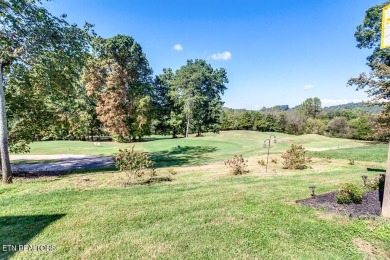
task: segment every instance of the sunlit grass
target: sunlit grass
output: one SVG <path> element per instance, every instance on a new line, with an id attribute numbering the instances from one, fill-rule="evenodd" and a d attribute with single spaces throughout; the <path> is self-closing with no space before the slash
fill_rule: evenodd
<path id="1" fill-rule="evenodd" d="M 350 148 L 339 149 L 335 150 L 317 151 L 313 151 L 309 153 L 312 156 L 324 158 L 337 159 L 347 159 L 363 161 L 386 162 L 387 158 L 387 151 L 390 145 L 386 144 L 376 144 L 374 145 L 370 145 L 362 147 Z"/>
<path id="2" fill-rule="evenodd" d="M 351 140 L 335 139 L 312 135 L 299 137 L 277 134 L 278 142 L 272 145 L 268 172 L 256 162 L 260 159 L 266 159 L 266 152 L 259 146 L 268 134 L 234 131 L 197 138 L 164 140 L 142 143 L 142 149 L 151 153 L 170 151 L 169 156 L 187 159 L 188 164 L 173 164 L 157 169 L 158 175 L 171 177 L 174 181 L 157 184 L 129 186 L 125 185 L 126 175 L 111 168 L 103 172 L 92 172 L 84 171 L 64 176 L 24 179 L 16 178 L 13 185 L 0 185 L 0 244 L 54 245 L 56 249 L 52 252 L 38 251 L 0 252 L 0 258 L 29 259 L 225 259 L 352 259 L 369 258 L 354 242 L 359 239 L 371 245 L 376 258 L 390 258 L 390 221 L 382 219 L 351 219 L 298 205 L 294 201 L 310 197 L 309 185 L 315 184 L 317 194 L 336 190 L 339 184 L 345 182 L 362 183 L 361 175 L 375 176 L 387 166 L 384 162 L 357 160 L 355 165 L 349 165 L 348 158 L 338 159 L 313 158 L 309 169 L 292 171 L 283 169 L 281 154 L 292 142 L 316 149 L 337 148 L 328 152 L 341 151 L 336 147 L 364 147 L 351 149 L 348 154 L 381 154 L 384 149 Z M 249 175 L 233 176 L 224 165 L 223 159 L 241 151 L 248 160 Z M 200 165 L 196 165 L 198 153 L 189 158 L 188 152 L 197 153 L 199 148 L 184 148 L 183 147 L 204 147 L 212 146 L 221 149 L 214 151 L 199 151 L 206 153 Z M 178 174 L 171 175 L 169 169 L 174 169 Z M 207 159 L 208 153 L 217 159 Z M 271 159 L 276 159 L 278 163 L 271 163 Z"/>
<path id="3" fill-rule="evenodd" d="M 130 148 L 134 145 L 136 150 L 148 152 L 152 159 L 156 162 L 158 167 L 171 166 L 198 165 L 225 160 L 230 158 L 235 154 L 241 154 L 244 156 L 250 156 L 266 154 L 269 148 L 263 148 L 264 140 L 268 139 L 271 134 L 277 136 L 277 144 L 273 143 L 273 137 L 271 141 L 270 153 L 281 153 L 290 147 L 291 144 L 301 144 L 306 148 L 312 150 L 357 147 L 367 145 L 367 142 L 360 142 L 352 140 L 331 138 L 318 135 L 309 135 L 297 136 L 278 133 L 266 133 L 251 131 L 223 131 L 219 134 L 206 134 L 202 137 L 196 137 L 193 135 L 188 138 L 184 138 L 172 139 L 167 136 L 154 136 L 146 138 L 146 142 L 141 142 L 126 144 L 122 143 L 102 142 L 97 147 L 93 142 L 71 141 L 56 141 L 36 142 L 31 144 L 31 154 L 78 154 L 105 155 L 114 156 L 119 149 Z"/>
<path id="4" fill-rule="evenodd" d="M 373 176 L 378 173 L 367 170 L 367 166 L 384 169 L 384 163 L 359 162 L 355 165 L 348 165 L 347 160 L 334 160 L 330 162 L 314 158 L 311 169 L 291 171 L 282 169 L 281 161 L 269 165 L 268 174 L 256 161 L 265 156 L 249 158 L 250 174 L 242 176 L 232 176 L 222 162 L 200 166 L 176 167 L 177 174 L 172 176 L 174 182 L 143 186 L 125 186 L 125 174 L 116 171 L 76 174 L 60 177 L 48 177 L 40 179 L 16 179 L 14 184 L 0 187 L 0 237 L 7 238 L 2 242 L 54 245 L 57 249 L 52 252 L 20 252 L 11 255 L 16 259 L 68 259 L 79 258 L 96 259 L 119 258 L 229 258 L 266 258 L 270 257 L 307 259 L 314 255 L 320 259 L 338 258 L 347 259 L 357 259 L 365 257 L 352 242 L 356 238 L 362 238 L 389 255 L 390 251 L 390 222 L 382 220 L 351 220 L 346 217 L 332 215 L 295 204 L 295 200 L 309 197 L 309 184 L 316 184 L 318 193 L 333 191 L 343 182 L 350 181 L 361 185 L 361 174 Z M 168 168 L 162 168 L 157 171 L 161 175 L 169 175 Z M 37 216 L 42 226 L 36 226 L 31 219 Z M 273 154 L 271 158 L 279 158 L 281 154 Z M 16 224 L 21 215 L 24 222 Z"/>

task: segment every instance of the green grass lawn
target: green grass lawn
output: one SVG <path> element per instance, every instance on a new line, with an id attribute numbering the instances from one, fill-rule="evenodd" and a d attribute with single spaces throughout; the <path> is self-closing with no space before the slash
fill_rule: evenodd
<path id="1" fill-rule="evenodd" d="M 110 142 L 101 142 L 99 147 L 92 142 L 70 141 L 54 141 L 36 142 L 31 144 L 31 154 L 75 154 L 108 155 L 112 156 L 117 153 L 118 149 L 130 148 L 134 144 L 136 150 L 148 152 L 152 159 L 157 162 L 157 167 L 170 166 L 197 165 L 225 160 L 230 158 L 235 154 L 241 154 L 244 156 L 250 156 L 266 154 L 268 149 L 263 148 L 263 142 L 272 134 L 276 135 L 277 139 L 277 144 L 271 143 L 270 153 L 283 153 L 292 143 L 301 144 L 308 149 L 331 149 L 357 147 L 364 146 L 368 142 L 360 142 L 352 140 L 331 138 L 318 135 L 310 135 L 296 136 L 279 133 L 266 133 L 250 131 L 224 131 L 219 134 L 206 134 L 202 137 L 191 136 L 187 138 L 172 139 L 168 137 L 157 136 L 149 137 L 149 141 L 129 144 L 122 144 Z"/>
<path id="2" fill-rule="evenodd" d="M 120 172 L 111 171 L 89 173 L 83 172 L 62 177 L 48 177 L 36 179 L 16 179 L 13 185 L 0 185 L 0 244 L 52 245 L 56 248 L 53 252 L 38 251 L 0 252 L 0 258 L 28 259 L 211 259 L 366 259 L 371 257 L 383 259 L 390 258 L 390 221 L 382 219 L 353 219 L 298 205 L 294 201 L 309 197 L 309 184 L 315 184 L 317 194 L 336 190 L 339 184 L 346 181 L 361 184 L 361 175 L 375 176 L 379 173 L 369 169 L 385 169 L 385 163 L 363 160 L 349 166 L 347 160 L 333 158 L 330 162 L 320 158 L 314 158 L 311 169 L 291 171 L 282 169 L 280 154 L 293 142 L 315 149 L 365 146 L 367 153 L 382 153 L 382 149 L 370 150 L 372 146 L 349 140 L 335 139 L 311 135 L 296 137 L 278 134 L 278 143 L 273 147 L 271 158 L 278 158 L 278 164 L 271 164 L 267 172 L 257 164 L 257 160 L 266 156 L 261 146 L 266 134 L 251 132 L 232 131 L 198 138 L 163 140 L 142 143 L 142 149 L 149 152 L 176 151 L 168 156 L 182 156 L 177 147 L 217 147 L 215 151 L 206 151 L 201 166 L 183 166 L 198 164 L 196 156 L 188 156 L 188 148 L 184 150 L 187 161 L 183 164 L 174 164 L 175 173 L 173 182 L 139 186 L 124 186 L 125 176 Z M 232 176 L 221 160 L 233 153 L 240 153 L 244 149 L 242 153 L 249 157 L 250 174 L 242 176 Z M 168 175 L 168 168 L 158 168 L 158 175 Z M 217 159 L 210 158 L 205 156 L 215 155 Z"/>
<path id="3" fill-rule="evenodd" d="M 313 151 L 309 153 L 311 156 L 324 158 L 337 159 L 349 159 L 357 161 L 365 161 L 382 162 L 386 162 L 387 158 L 387 151 L 389 147 L 388 144 L 376 144 L 374 145 L 370 145 L 362 147 L 350 148 L 339 149 L 335 150 L 317 151 Z"/>

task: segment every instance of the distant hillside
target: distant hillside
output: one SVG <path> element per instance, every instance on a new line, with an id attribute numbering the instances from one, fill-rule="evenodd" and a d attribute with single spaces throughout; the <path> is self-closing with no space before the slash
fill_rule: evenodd
<path id="1" fill-rule="evenodd" d="M 326 107 L 323 108 L 323 111 L 327 112 L 339 110 L 347 110 L 360 109 L 369 113 L 371 113 L 375 114 L 380 113 L 381 109 L 381 107 L 377 105 L 371 105 L 361 102 L 357 102 L 359 103 L 350 103 L 332 106 Z"/>
<path id="2" fill-rule="evenodd" d="M 376 114 L 380 113 L 381 109 L 381 107 L 377 105 L 371 105 L 361 102 L 357 102 L 359 103 L 350 103 L 332 106 L 330 106 L 322 108 L 322 110 L 326 112 L 330 112 L 340 110 L 348 110 L 361 109 L 361 110 L 369 113 Z M 235 113 L 242 113 L 246 111 L 250 112 L 253 111 L 269 112 L 282 111 L 296 110 L 301 106 L 299 105 L 292 108 L 291 107 L 290 109 L 288 105 L 279 105 L 268 108 L 264 107 L 258 110 L 238 109 L 223 107 L 224 112 L 225 111 L 229 111 Z"/>
<path id="3" fill-rule="evenodd" d="M 261 111 L 262 112 L 282 111 L 286 111 L 289 110 L 289 106 L 287 105 L 276 105 L 278 106 L 274 106 L 270 108 L 268 108 L 264 107 L 258 110 L 239 109 L 235 109 L 231 108 L 223 107 L 223 109 L 225 112 L 228 111 L 235 113 L 242 113 L 246 111 L 251 112 Z"/>

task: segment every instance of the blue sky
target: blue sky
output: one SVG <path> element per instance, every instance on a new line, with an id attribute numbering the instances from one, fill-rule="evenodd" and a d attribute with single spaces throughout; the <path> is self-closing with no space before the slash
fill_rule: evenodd
<path id="1" fill-rule="evenodd" d="M 370 51 L 357 49 L 354 34 L 357 25 L 362 22 L 365 12 L 369 7 L 385 2 L 376 0 L 281 0 L 255 1 L 243 0 L 239 1 L 205 0 L 190 1 L 162 0 L 54 0 L 43 5 L 51 12 L 56 15 L 67 13 L 69 22 L 81 25 L 86 21 L 95 24 L 95 32 L 106 38 L 119 34 L 130 35 L 141 45 L 156 75 L 162 73 L 162 68 L 169 67 L 175 70 L 186 63 L 187 59 L 201 58 L 206 60 L 215 68 L 223 67 L 227 70 L 229 81 L 223 100 L 226 107 L 253 109 L 287 104 L 291 107 L 300 104 L 307 98 L 317 96 L 322 100 L 323 106 L 366 100 L 368 96 L 362 91 L 357 91 L 352 87 L 345 87 L 348 79 L 368 69 L 365 63 Z"/>

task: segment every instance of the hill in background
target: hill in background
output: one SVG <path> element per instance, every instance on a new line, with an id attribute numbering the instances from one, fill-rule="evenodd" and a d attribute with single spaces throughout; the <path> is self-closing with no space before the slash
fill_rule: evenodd
<path id="1" fill-rule="evenodd" d="M 380 113 L 381 109 L 381 107 L 377 105 L 372 105 L 362 102 L 354 103 L 350 103 L 344 104 L 325 107 L 321 109 L 326 112 L 330 112 L 340 110 L 350 110 L 359 109 L 366 112 L 374 114 L 376 114 Z M 268 108 L 264 107 L 259 110 L 258 110 L 236 109 L 224 107 L 223 110 L 226 111 L 232 111 L 236 113 L 241 113 L 245 111 L 259 111 L 263 112 L 280 111 L 286 111 L 298 109 L 300 105 L 291 108 L 290 109 L 288 105 L 278 105 Z"/>

